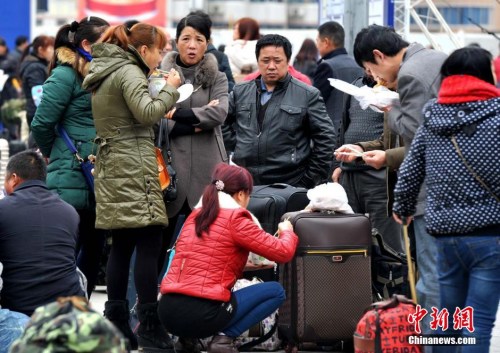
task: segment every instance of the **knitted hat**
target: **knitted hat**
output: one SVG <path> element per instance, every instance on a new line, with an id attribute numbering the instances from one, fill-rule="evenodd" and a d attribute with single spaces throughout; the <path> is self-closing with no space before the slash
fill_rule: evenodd
<path id="1" fill-rule="evenodd" d="M 80 352 L 91 353 L 128 353 L 125 340 L 120 332 L 114 327 L 112 323 L 90 308 L 85 298 L 77 297 L 60 298 L 55 302 L 36 309 L 22 336 L 12 345 L 10 353 L 76 353 Z"/>

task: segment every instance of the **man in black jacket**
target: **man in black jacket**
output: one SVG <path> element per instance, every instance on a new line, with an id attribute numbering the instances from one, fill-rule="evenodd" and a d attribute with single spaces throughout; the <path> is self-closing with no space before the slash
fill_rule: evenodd
<path id="1" fill-rule="evenodd" d="M 291 55 L 291 44 L 285 37 L 275 34 L 271 34 L 262 37 L 256 44 L 256 54 L 260 75 L 256 79 L 235 85 L 234 89 L 229 98 L 229 110 L 225 125 L 235 129 L 225 130 L 225 141 L 234 153 L 232 161 L 248 169 L 253 176 L 255 184 L 285 183 L 295 186 L 311 188 L 326 181 L 333 154 L 335 135 L 332 122 L 327 113 L 324 102 L 318 90 L 290 76 L 288 66 Z"/>
<path id="2" fill-rule="evenodd" d="M 342 80 L 349 83 L 353 82 L 355 79 L 363 75 L 363 70 L 356 62 L 353 58 L 349 56 L 344 46 L 344 41 L 345 35 L 343 27 L 338 23 L 334 21 L 330 21 L 321 25 L 318 29 L 318 35 L 316 39 L 316 43 L 321 58 L 314 76 L 314 86 L 319 89 L 325 102 L 327 111 L 334 124 L 336 134 L 340 127 L 340 122 L 342 115 L 343 92 L 331 86 L 327 78 L 333 78 Z"/>
<path id="3" fill-rule="evenodd" d="M 12 156 L 6 168 L 5 189 L 8 196 L 0 201 L 0 261 L 4 267 L 2 278 L 4 283 L 0 301 L 2 307 L 30 316 L 37 307 L 54 301 L 61 296 L 85 295 L 80 283 L 76 267 L 75 252 L 79 219 L 77 212 L 73 207 L 60 199 L 58 195 L 48 190 L 45 183 L 46 175 L 46 165 L 41 156 L 34 151 L 25 151 Z"/>

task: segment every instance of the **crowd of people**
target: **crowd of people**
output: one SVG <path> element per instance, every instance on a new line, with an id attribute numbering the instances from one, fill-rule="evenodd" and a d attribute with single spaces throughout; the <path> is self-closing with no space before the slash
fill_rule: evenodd
<path id="1" fill-rule="evenodd" d="M 213 336 L 208 353 L 237 353 L 233 340 L 280 307 L 286 297 L 282 285 L 274 280 L 235 291 L 230 290 L 248 267 L 249 251 L 281 264 L 292 260 L 299 240 L 289 221 L 280 222 L 276 237 L 263 231 L 247 208 L 254 185 L 281 183 L 309 189 L 332 180 L 343 185 L 353 212 L 367 214 L 388 247 L 403 253 L 402 224 L 411 224 L 418 268 L 417 299 L 423 310 L 446 309 L 450 314 L 439 333 L 476 337 L 476 345 L 460 347 L 461 352 L 488 352 L 500 297 L 500 156 L 500 97 L 492 54 L 479 47 L 463 47 L 448 55 L 405 40 L 390 27 L 370 25 L 357 33 L 352 54 L 344 46 L 344 28 L 334 20 L 318 26 L 316 40 L 306 39 L 293 62 L 291 41 L 280 34 L 262 34 L 257 20 L 243 17 L 234 23 L 233 41 L 221 53 L 211 42 L 212 20 L 202 11 L 191 12 L 179 21 L 173 42 L 163 29 L 137 20 L 114 26 L 94 15 L 61 27 L 55 37 L 40 35 L 30 42 L 23 36 L 16 43 L 17 58 L 7 50 L 5 41 L 0 37 L 0 67 L 9 77 L 1 92 L 0 107 L 17 99 L 24 102 L 30 134 L 29 150 L 12 155 L 5 169 L 4 190 L 0 194 L 0 262 L 3 266 L 0 317 L 9 316 L 10 342 L 21 336 L 13 352 L 27 352 L 34 329 L 22 331 L 22 326 L 39 324 L 36 309 L 63 297 L 80 296 L 91 299 L 106 239 L 112 239 L 106 270 L 107 298 L 104 315 L 125 339 L 126 348 L 158 353 L 173 349 L 172 335 L 180 337 L 176 348 L 186 353 L 199 351 L 195 339 Z M 382 86 L 399 94 L 398 103 L 364 109 L 357 99 L 331 86 L 330 77 L 361 87 Z M 162 146 L 177 175 L 177 197 L 166 202 L 158 176 L 156 145 L 162 120 L 168 128 L 168 147 Z M 139 325 L 135 333 L 130 326 L 130 303 L 127 299 L 129 267 L 133 267 Z M 455 308 L 474 308 L 474 330 L 452 330 Z M 160 75 L 166 82 L 156 95 L 152 95 L 148 78 Z M 18 126 L 2 117 L 8 139 L 19 139 Z M 459 346 L 425 346 L 425 352 L 458 352 Z M 81 172 L 83 162 L 93 162 L 93 183 Z M 425 335 L 435 334 L 428 314 L 421 326 Z M 172 243 L 176 250 L 164 278 L 162 272 Z M 192 85 L 192 95 L 180 101 L 180 85 Z M 36 101 L 33 91 L 41 86 L 42 98 Z M 123 350 L 121 339 L 117 341 L 116 353 Z M 184 221 L 179 235 L 174 231 Z"/>

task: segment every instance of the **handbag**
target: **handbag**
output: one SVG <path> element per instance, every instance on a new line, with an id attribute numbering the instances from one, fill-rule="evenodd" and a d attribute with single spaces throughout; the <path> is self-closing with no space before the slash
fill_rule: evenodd
<path id="1" fill-rule="evenodd" d="M 159 161 L 159 155 L 163 161 L 165 170 L 169 177 L 169 181 L 168 185 L 164 188 L 162 184 L 163 197 L 165 202 L 171 202 L 177 199 L 177 179 L 176 172 L 172 165 L 172 153 L 170 148 L 169 135 L 168 123 L 165 119 L 161 119 L 160 122 L 158 137 L 156 149 L 157 161 Z M 163 141 L 163 137 L 165 137 L 165 142 L 166 164 L 163 156 L 162 149 Z"/>
<path id="2" fill-rule="evenodd" d="M 59 134 L 66 144 L 70 151 L 75 157 L 79 163 L 84 177 L 89 188 L 94 193 L 94 178 L 92 172 L 94 165 L 88 158 L 84 159 L 79 155 L 78 151 L 61 123 L 57 125 L 57 130 Z"/>

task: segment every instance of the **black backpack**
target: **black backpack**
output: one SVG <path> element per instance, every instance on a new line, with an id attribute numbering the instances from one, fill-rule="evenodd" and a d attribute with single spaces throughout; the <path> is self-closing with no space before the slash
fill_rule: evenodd
<path id="1" fill-rule="evenodd" d="M 401 294 L 410 297 L 410 290 L 408 280 L 408 272 L 407 259 L 405 253 L 399 253 L 384 243 L 382 236 L 377 229 L 372 229 L 372 283 L 375 300 L 389 299 L 395 294 Z"/>

